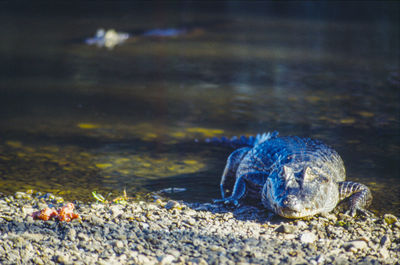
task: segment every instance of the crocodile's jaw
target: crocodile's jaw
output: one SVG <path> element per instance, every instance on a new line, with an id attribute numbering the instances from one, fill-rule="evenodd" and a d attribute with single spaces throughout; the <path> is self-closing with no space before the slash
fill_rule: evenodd
<path id="1" fill-rule="evenodd" d="M 291 203 L 291 205 L 286 205 L 283 203 L 284 199 L 283 198 L 279 199 L 274 199 L 269 195 L 266 196 L 270 196 L 267 203 L 263 200 L 264 205 L 271 211 L 283 217 L 292 219 L 295 218 L 301 218 L 311 216 L 316 214 L 320 212 L 320 210 L 313 205 L 311 205 L 308 203 L 304 205 L 299 201 L 295 203 Z"/>
<path id="2" fill-rule="evenodd" d="M 284 209 L 280 208 L 276 210 L 276 213 L 281 216 L 286 218 L 293 219 L 302 218 L 312 216 L 316 214 L 314 211 L 301 212 L 301 213 L 293 211 L 288 210 L 288 211 Z"/>
<path id="3" fill-rule="evenodd" d="M 286 207 L 276 207 L 274 210 L 275 213 L 283 217 L 293 219 L 297 218 L 301 218 L 305 217 L 312 216 L 320 212 L 318 209 L 313 210 L 312 208 L 305 208 L 293 210 L 293 209 Z"/>
<path id="4" fill-rule="evenodd" d="M 330 182 L 323 185 L 307 185 L 295 188 L 284 188 L 282 183 L 268 179 L 263 188 L 262 197 L 262 202 L 268 209 L 281 216 L 287 218 L 301 218 L 311 216 L 323 212 L 329 212 L 333 210 L 339 200 L 338 188 L 336 183 Z"/>

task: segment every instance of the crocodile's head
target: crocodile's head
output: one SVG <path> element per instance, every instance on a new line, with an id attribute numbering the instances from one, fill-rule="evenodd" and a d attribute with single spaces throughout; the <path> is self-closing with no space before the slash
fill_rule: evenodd
<path id="1" fill-rule="evenodd" d="M 329 176 L 317 167 L 311 167 L 307 166 L 302 168 L 295 168 L 284 166 L 280 170 L 272 173 L 263 188 L 262 195 L 263 204 L 270 210 L 283 217 L 290 218 L 300 218 L 314 215 L 323 212 L 329 212 L 334 208 L 339 200 L 338 184 L 334 181 L 332 176 Z"/>

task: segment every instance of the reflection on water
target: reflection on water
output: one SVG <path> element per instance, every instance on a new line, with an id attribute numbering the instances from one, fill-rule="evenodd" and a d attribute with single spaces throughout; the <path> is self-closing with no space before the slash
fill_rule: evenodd
<path id="1" fill-rule="evenodd" d="M 7 193 L 29 188 L 61 192 L 72 198 L 88 199 L 92 190 L 119 192 L 126 188 L 128 192 L 154 191 L 170 187 L 187 188 L 175 198 L 196 201 L 207 201 L 219 195 L 218 183 L 227 156 L 231 150 L 224 147 L 210 146 L 201 141 L 207 137 L 240 135 L 277 130 L 283 135 L 297 135 L 318 138 L 333 146 L 343 156 L 349 179 L 369 185 L 375 194 L 373 208 L 400 214 L 399 156 L 400 152 L 399 119 L 399 17 L 399 4 L 366 5 L 360 11 L 356 5 L 342 6 L 355 12 L 337 18 L 323 4 L 303 5 L 294 13 L 292 4 L 261 4 L 246 6 L 235 3 L 216 5 L 211 13 L 208 6 L 197 3 L 184 8 L 150 8 L 145 5 L 133 8 L 95 8 L 90 15 L 71 17 L 72 5 L 61 11 L 55 8 L 48 15 L 26 16 L 33 10 L 12 8 L 2 13 L 0 35 L 1 79 L 0 110 L 0 192 Z M 173 38 L 156 38 L 142 34 L 130 39 L 111 50 L 86 45 L 83 41 L 100 27 L 111 28 L 133 35 L 161 28 L 184 28 L 195 34 L 182 34 Z M 39 13 L 49 11 L 45 6 Z M 77 9 L 76 14 L 88 11 Z M 332 9 L 342 8 L 337 3 Z M 321 17 L 313 16 L 316 11 Z"/>

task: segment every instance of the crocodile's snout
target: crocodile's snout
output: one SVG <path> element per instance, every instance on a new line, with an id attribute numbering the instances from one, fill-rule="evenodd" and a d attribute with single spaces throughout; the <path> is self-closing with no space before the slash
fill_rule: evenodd
<path id="1" fill-rule="evenodd" d="M 281 205 L 277 205 L 277 212 L 282 216 L 289 218 L 296 218 L 305 216 L 310 215 L 313 209 L 310 205 L 307 205 L 300 199 L 296 196 L 291 194 L 283 198 L 280 204 Z"/>
<path id="2" fill-rule="evenodd" d="M 297 211 L 301 211 L 303 208 L 299 202 L 298 201 L 296 197 L 297 196 L 292 195 L 288 195 L 285 199 L 283 199 L 281 207 L 283 208 L 287 208 L 288 210 Z"/>
<path id="3" fill-rule="evenodd" d="M 288 195 L 287 197 L 283 199 L 281 205 L 278 207 L 280 212 L 281 212 L 281 215 L 289 217 L 295 217 L 302 213 L 304 213 L 304 208 L 297 198 L 293 195 Z"/>

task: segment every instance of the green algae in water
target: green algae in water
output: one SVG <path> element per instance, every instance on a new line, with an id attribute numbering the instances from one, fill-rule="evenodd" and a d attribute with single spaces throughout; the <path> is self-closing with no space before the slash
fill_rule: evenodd
<path id="1" fill-rule="evenodd" d="M 206 166 L 201 158 L 192 156 L 188 159 L 183 159 L 178 156 L 152 156 L 148 154 L 139 155 L 128 152 L 110 152 L 86 149 L 76 146 L 59 146 L 51 145 L 45 146 L 27 145 L 20 141 L 6 141 L 0 148 L 2 154 L 0 158 L 0 168 L 2 175 L 0 182 L 3 191 L 12 193 L 18 191 L 32 189 L 63 195 L 69 198 L 86 200 L 90 197 L 87 190 L 97 190 L 118 192 L 121 188 L 121 178 L 125 179 L 123 183 L 135 185 L 139 184 L 136 188 L 137 192 L 141 191 L 140 182 L 149 179 L 165 178 L 176 175 L 193 173 L 201 170 Z"/>
<path id="2" fill-rule="evenodd" d="M 198 157 L 199 161 L 194 159 L 181 161 L 179 157 L 170 156 L 168 157 L 154 157 L 146 155 L 132 155 L 126 154 L 121 157 L 105 155 L 105 158 L 96 158 L 96 159 L 104 162 L 94 164 L 101 170 L 101 174 L 110 175 L 114 174 L 121 175 L 132 175 L 145 178 L 162 178 L 175 175 L 193 173 L 202 170 L 205 165 Z"/>

